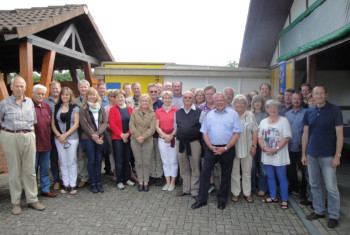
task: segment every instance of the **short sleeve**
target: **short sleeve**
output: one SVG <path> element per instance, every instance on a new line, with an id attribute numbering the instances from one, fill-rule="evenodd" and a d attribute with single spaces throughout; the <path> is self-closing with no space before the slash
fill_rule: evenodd
<path id="1" fill-rule="evenodd" d="M 335 119 L 335 126 L 339 126 L 343 125 L 343 118 L 341 110 L 338 106 L 336 106 Z"/>
<path id="2" fill-rule="evenodd" d="M 290 125 L 288 119 L 284 117 L 282 117 L 283 119 L 283 124 L 282 122 L 283 128 L 283 137 L 292 137 L 292 135 Z"/>
<path id="3" fill-rule="evenodd" d="M 309 112 L 307 110 L 304 115 L 303 120 L 304 126 L 309 126 L 308 117 Z"/>

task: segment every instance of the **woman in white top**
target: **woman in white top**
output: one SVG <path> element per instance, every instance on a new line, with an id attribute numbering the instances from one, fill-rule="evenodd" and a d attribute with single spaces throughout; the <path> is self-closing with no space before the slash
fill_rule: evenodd
<path id="1" fill-rule="evenodd" d="M 246 110 L 248 106 L 248 101 L 245 95 L 239 94 L 234 97 L 233 101 L 233 105 L 235 110 L 238 114 L 240 118 L 243 128 L 243 132 L 238 140 L 236 144 L 236 155 L 234 159 L 232 172 L 231 177 L 231 191 L 233 195 L 231 201 L 238 202 L 241 191 L 241 187 L 240 178 L 241 180 L 240 168 L 242 168 L 242 183 L 243 193 L 248 203 L 252 203 L 253 199 L 251 195 L 251 180 L 252 158 L 256 152 L 258 131 L 258 127 L 253 113 Z"/>
<path id="2" fill-rule="evenodd" d="M 286 172 L 287 167 L 290 163 L 288 148 L 288 142 L 291 137 L 291 132 L 290 125 L 287 119 L 279 115 L 278 111 L 281 104 L 277 101 L 273 100 L 266 101 L 266 110 L 269 115 L 266 119 L 262 120 L 259 126 L 258 139 L 259 144 L 262 150 L 262 158 L 261 160 L 264 164 L 267 175 L 268 184 L 270 193 L 270 197 L 266 198 L 261 202 L 268 203 L 277 203 L 278 201 L 276 193 L 277 189 L 277 185 L 275 175 L 276 174 L 279 181 L 282 201 L 281 208 L 284 209 L 288 209 L 288 182 Z"/>

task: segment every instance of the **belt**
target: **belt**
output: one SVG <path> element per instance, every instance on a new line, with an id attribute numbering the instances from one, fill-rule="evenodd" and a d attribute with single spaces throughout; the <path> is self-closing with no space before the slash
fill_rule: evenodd
<path id="1" fill-rule="evenodd" d="M 7 129 L 3 127 L 1 129 L 4 131 L 12 133 L 29 133 L 33 131 L 31 130 L 15 130 L 15 131 Z"/>

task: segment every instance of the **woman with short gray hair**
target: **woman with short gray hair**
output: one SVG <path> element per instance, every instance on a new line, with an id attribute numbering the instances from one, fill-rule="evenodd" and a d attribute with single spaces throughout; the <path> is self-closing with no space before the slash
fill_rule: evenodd
<path id="1" fill-rule="evenodd" d="M 238 114 L 242 123 L 243 131 L 235 146 L 236 148 L 236 155 L 234 159 L 232 172 L 231 177 L 231 190 L 233 195 L 231 200 L 234 202 L 238 202 L 240 193 L 243 191 L 243 193 L 248 203 L 253 203 L 253 198 L 251 195 L 251 177 L 252 159 L 256 152 L 258 131 L 258 127 L 253 113 L 247 110 L 248 102 L 245 95 L 239 94 L 234 97 L 233 101 L 233 105 L 235 110 Z M 241 189 L 241 184 L 240 180 L 242 177 L 242 190 Z M 240 167 L 242 170 L 242 176 L 240 173 Z"/>
<path id="2" fill-rule="evenodd" d="M 266 103 L 266 108 L 268 115 L 270 116 L 261 121 L 259 126 L 258 141 L 262 151 L 262 158 L 261 160 L 264 164 L 267 175 L 267 179 L 270 193 L 271 196 L 261 201 L 264 203 L 278 203 L 277 194 L 277 185 L 275 176 L 276 174 L 279 181 L 282 201 L 281 206 L 282 210 L 288 209 L 288 182 L 286 173 L 287 167 L 290 163 L 288 148 L 288 142 L 291 137 L 291 128 L 288 119 L 279 115 L 280 102 L 273 100 L 268 100 Z"/>

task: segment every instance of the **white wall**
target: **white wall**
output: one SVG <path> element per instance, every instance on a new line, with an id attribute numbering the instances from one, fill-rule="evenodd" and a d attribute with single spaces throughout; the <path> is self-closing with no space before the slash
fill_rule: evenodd
<path id="1" fill-rule="evenodd" d="M 306 0 L 298 0 L 294 1 L 292 6 L 290 10 L 291 19 L 291 23 L 292 22 L 301 14 L 306 10 Z"/>
<path id="2" fill-rule="evenodd" d="M 233 87 L 235 94 L 244 93 L 249 93 L 253 90 L 259 90 L 260 84 L 265 83 L 270 83 L 269 78 L 265 79 L 255 78 L 242 78 L 220 77 L 217 78 L 213 77 L 195 77 L 173 76 L 164 76 L 164 82 L 182 81 L 183 85 L 183 92 L 192 88 L 203 88 L 210 84 L 215 86 L 218 91 L 222 91 L 224 87 Z"/>

